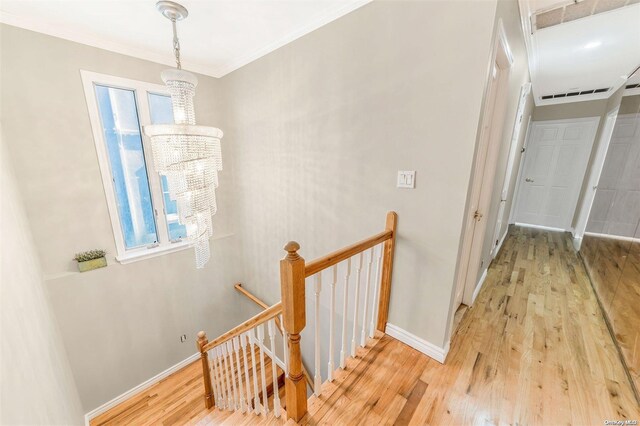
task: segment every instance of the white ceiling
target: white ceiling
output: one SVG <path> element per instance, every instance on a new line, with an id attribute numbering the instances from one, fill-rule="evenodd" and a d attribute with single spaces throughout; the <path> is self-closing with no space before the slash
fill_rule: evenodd
<path id="1" fill-rule="evenodd" d="M 220 77 L 358 8 L 372 0 L 185 0 L 179 2 L 189 9 L 189 18 L 178 23 L 183 68 L 215 77 Z M 1 0 L 0 5 L 0 22 L 29 29 L 97 47 L 173 66 L 171 23 L 155 9 L 155 0 Z"/>
<path id="2" fill-rule="evenodd" d="M 523 16 L 523 24 L 529 57 L 532 89 L 536 105 L 563 103 L 607 98 L 625 82 L 627 77 L 640 63 L 640 3 L 539 30 L 531 34 L 527 17 L 534 7 L 541 7 L 535 0 L 520 0 L 521 12 Z M 599 94 L 542 100 L 541 96 L 611 87 L 611 91 Z"/>

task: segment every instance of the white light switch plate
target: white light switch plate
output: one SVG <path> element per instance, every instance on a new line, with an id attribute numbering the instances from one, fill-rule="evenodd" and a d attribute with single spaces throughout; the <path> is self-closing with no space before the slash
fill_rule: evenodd
<path id="1" fill-rule="evenodd" d="M 411 189 L 415 188 L 415 171 L 398 171 L 397 184 L 397 188 L 407 188 Z"/>

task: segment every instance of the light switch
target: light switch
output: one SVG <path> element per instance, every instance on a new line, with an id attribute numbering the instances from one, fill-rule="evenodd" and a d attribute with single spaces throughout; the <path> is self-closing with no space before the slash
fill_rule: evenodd
<path id="1" fill-rule="evenodd" d="M 415 171 L 398 171 L 397 186 L 399 188 L 407 188 L 411 189 L 415 188 Z"/>

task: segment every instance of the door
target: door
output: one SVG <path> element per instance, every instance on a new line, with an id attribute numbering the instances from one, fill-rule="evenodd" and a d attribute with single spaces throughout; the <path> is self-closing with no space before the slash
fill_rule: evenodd
<path id="1" fill-rule="evenodd" d="M 508 71 L 500 69 L 497 62 L 493 66 L 486 102 L 485 115 L 483 119 L 481 134 L 476 155 L 473 180 L 474 184 L 467 223 L 464 236 L 469 238 L 469 244 L 465 267 L 462 268 L 461 282 L 457 286 L 455 300 L 457 305 L 464 300 L 470 306 L 476 285 L 478 272 L 480 268 L 481 254 L 487 223 L 485 215 L 489 208 L 498 157 L 504 117 L 506 84 L 508 76 Z"/>
<path id="2" fill-rule="evenodd" d="M 634 237 L 638 221 L 640 217 L 640 115 L 631 114 L 618 116 L 615 126 L 598 185 L 587 227 L 587 232 L 609 234 L 626 237 Z"/>
<path id="3" fill-rule="evenodd" d="M 566 230 L 571 229 L 573 218 L 592 148 L 596 129 L 599 121 L 597 118 L 539 122 L 534 122 L 526 150 L 523 171 L 519 181 L 515 220 L 518 224 L 538 226 Z"/>
<path id="4" fill-rule="evenodd" d="M 502 20 L 499 18 L 493 48 L 493 55 L 485 98 L 483 104 L 482 120 L 480 126 L 467 207 L 465 211 L 465 221 L 463 230 L 462 243 L 459 255 L 454 298 L 452 300 L 451 312 L 455 312 L 461 302 L 471 305 L 479 287 L 477 278 L 481 267 L 481 253 L 487 226 L 486 214 L 490 203 L 502 136 L 510 70 L 513 63 L 513 57 L 509 48 Z M 451 315 L 451 327 L 455 315 Z"/>
<path id="5" fill-rule="evenodd" d="M 506 236 L 506 231 L 502 234 L 503 220 L 508 193 L 511 183 L 520 134 L 523 124 L 524 112 L 527 99 L 531 89 L 531 83 L 525 83 L 521 88 L 519 102 L 509 152 L 508 162 L 507 163 L 497 218 L 494 234 L 491 252 L 492 260 L 497 254 L 499 245 L 502 238 Z M 531 117 L 528 118 L 530 123 Z"/>

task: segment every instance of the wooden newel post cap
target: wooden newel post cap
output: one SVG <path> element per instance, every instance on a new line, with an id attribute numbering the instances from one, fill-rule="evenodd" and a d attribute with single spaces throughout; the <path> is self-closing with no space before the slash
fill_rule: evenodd
<path id="1" fill-rule="evenodd" d="M 288 252 L 289 253 L 293 253 L 297 252 L 300 248 L 300 246 L 297 242 L 293 241 L 289 241 L 284 247 L 284 250 Z"/>
<path id="2" fill-rule="evenodd" d="M 203 331 L 201 331 L 197 333 L 197 347 L 200 349 L 205 345 L 208 343 L 207 337 L 205 332 Z"/>
<path id="3" fill-rule="evenodd" d="M 296 242 L 294 241 L 290 241 L 284 246 L 284 250 L 287 251 L 287 255 L 286 255 L 285 259 L 292 260 L 296 260 L 300 258 L 300 256 L 296 252 L 300 249 L 300 245 Z"/>

